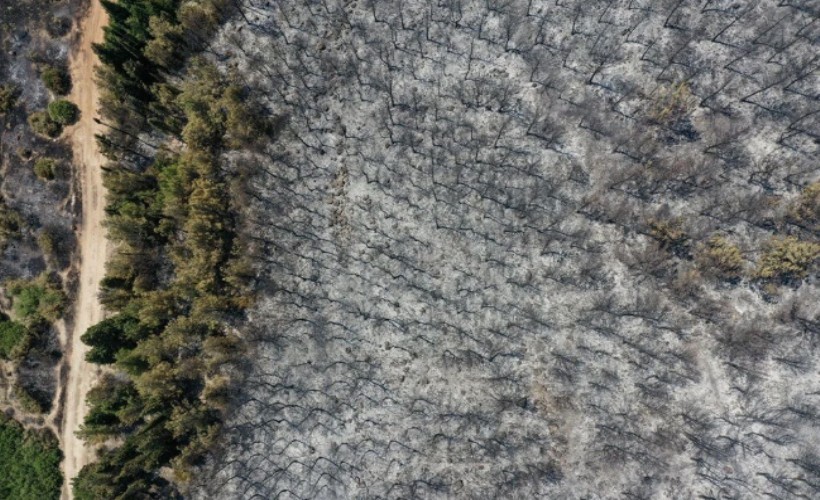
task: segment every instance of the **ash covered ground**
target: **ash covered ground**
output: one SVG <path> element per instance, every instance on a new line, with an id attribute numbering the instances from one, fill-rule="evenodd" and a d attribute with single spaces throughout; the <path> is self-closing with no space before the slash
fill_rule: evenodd
<path id="1" fill-rule="evenodd" d="M 255 152 L 229 155 L 233 167 L 255 173 L 243 218 L 258 268 L 258 300 L 242 333 L 249 342 L 248 373 L 220 450 L 213 455 L 190 490 L 192 498 L 815 498 L 820 495 L 820 392 L 816 261 L 801 278 L 761 279 L 758 270 L 772 237 L 817 242 L 817 223 L 796 218 L 795 207 L 818 176 L 820 129 L 820 3 L 808 1 L 372 1 L 245 1 L 211 46 L 211 57 L 227 72 L 238 74 L 273 115 L 287 118 L 278 140 Z M 741 253 L 741 269 L 720 274 L 702 250 L 717 235 Z"/>
<path id="2" fill-rule="evenodd" d="M 27 119 L 31 114 L 45 109 L 49 101 L 59 97 L 47 89 L 41 76 L 48 67 L 67 70 L 69 50 L 77 33 L 74 24 L 85 8 L 84 0 L 65 0 L 49 2 L 34 0 L 5 0 L 0 3 L 0 88 L 13 98 L 0 111 L 0 292 L 0 309 L 7 313 L 12 309 L 8 289 L 9 281 L 51 275 L 60 288 L 70 291 L 73 287 L 74 273 L 70 267 L 76 245 L 74 230 L 81 203 L 74 187 L 71 149 L 65 136 L 50 138 L 35 134 Z M 51 411 L 58 390 L 59 374 L 55 371 L 62 355 L 57 332 L 47 321 L 35 327 L 33 346 L 23 358 L 14 363 L 0 360 L 0 409 L 26 424 L 42 425 L 44 415 L 23 409 L 14 391 L 18 385 L 38 402 L 41 411 Z M 50 159 L 54 166 L 49 179 L 38 178 L 35 172 L 37 161 Z M 64 84 L 66 94 L 71 88 L 70 81 Z"/>

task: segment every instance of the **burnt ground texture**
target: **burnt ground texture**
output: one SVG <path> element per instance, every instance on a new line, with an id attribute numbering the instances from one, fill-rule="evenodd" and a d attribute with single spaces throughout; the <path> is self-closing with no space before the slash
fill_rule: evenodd
<path id="1" fill-rule="evenodd" d="M 72 152 L 65 135 L 50 137 L 36 134 L 28 122 L 28 116 L 46 109 L 47 104 L 60 96 L 46 89 L 42 75 L 47 68 L 67 69 L 69 50 L 76 33 L 75 23 L 84 9 L 85 0 L 3 0 L 0 4 L 0 132 L 0 292 L 0 310 L 8 314 L 12 307 L 7 287 L 10 280 L 28 280 L 41 275 L 50 275 L 65 288 L 71 289 L 72 274 L 69 268 L 75 249 L 74 231 L 81 202 L 73 186 Z M 21 415 L 19 402 L 12 395 L 14 386 L 18 384 L 37 400 L 43 412 L 50 410 L 57 390 L 58 376 L 55 370 L 61 357 L 58 333 L 46 321 L 31 330 L 35 332 L 32 348 L 23 358 L 14 363 L 0 361 L 0 409 Z M 47 178 L 38 178 L 34 165 L 43 160 L 49 161 L 53 167 Z M 42 424 L 42 414 L 21 419 L 25 423 Z M 67 94 L 71 87 L 69 80 L 61 90 Z"/>
<path id="2" fill-rule="evenodd" d="M 47 269 L 49 257 L 37 246 L 38 235 L 45 231 L 50 233 L 58 246 L 53 264 L 58 269 L 64 268 L 74 247 L 72 227 L 79 202 L 71 192 L 71 150 L 64 137 L 50 138 L 36 135 L 27 122 L 28 114 L 45 109 L 49 101 L 54 99 L 41 80 L 41 74 L 46 67 L 67 68 L 70 44 L 74 35 L 73 24 L 80 16 L 83 6 L 81 0 L 62 0 L 51 2 L 17 0 L 3 3 L 0 9 L 0 84 L 12 88 L 15 98 L 10 109 L 0 115 L 0 161 L 0 194 L 2 206 L 19 215 L 18 230 L 3 239 L 3 253 L 0 259 L 0 279 L 32 277 Z M 38 179 L 34 171 L 34 164 L 41 158 L 52 158 L 55 164 L 53 177 L 47 181 Z"/>
<path id="3" fill-rule="evenodd" d="M 191 498 L 817 498 L 820 494 L 820 392 L 816 263 L 802 275 L 765 280 L 759 270 L 772 237 L 817 242 L 817 226 L 797 219 L 795 206 L 818 176 L 820 129 L 820 3 L 794 0 L 434 1 L 246 1 L 209 47 L 214 61 L 243 80 L 272 115 L 288 119 L 277 140 L 252 153 L 230 153 L 226 162 L 255 176 L 245 196 L 244 229 L 257 264 L 257 300 L 242 334 L 248 340 L 248 372 L 222 443 L 188 491 Z M 704 257 L 704 245 L 717 235 L 738 251 L 739 260 L 727 275 Z"/>

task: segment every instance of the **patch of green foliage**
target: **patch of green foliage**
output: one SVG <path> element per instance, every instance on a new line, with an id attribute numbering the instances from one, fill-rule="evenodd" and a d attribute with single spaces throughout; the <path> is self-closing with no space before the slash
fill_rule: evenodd
<path id="1" fill-rule="evenodd" d="M 176 74 L 183 68 L 188 57 L 204 48 L 220 24 L 235 7 L 234 1 L 226 0 L 198 0 L 182 2 L 178 0 L 118 0 L 102 2 L 109 16 L 109 25 L 106 29 L 103 43 L 94 46 L 103 64 L 99 71 L 101 112 L 106 120 L 117 124 L 120 133 L 110 133 L 101 139 L 102 151 L 109 156 L 116 156 L 119 151 L 125 150 L 135 134 L 149 126 L 177 136 L 183 126 L 185 119 L 175 102 L 176 89 L 166 82 L 168 74 Z"/>
<path id="2" fill-rule="evenodd" d="M 79 118 L 79 108 L 73 103 L 64 99 L 59 99 L 49 103 L 47 108 L 50 119 L 57 124 L 64 126 L 76 123 Z"/>
<path id="3" fill-rule="evenodd" d="M 119 135 L 112 133 L 101 141 L 105 154 L 114 154 L 116 148 L 111 149 L 111 141 L 118 143 L 132 140 L 133 135 L 143 130 L 150 118 L 153 123 L 162 123 L 169 110 L 154 105 L 156 100 L 152 88 L 163 80 L 162 69 L 157 63 L 144 54 L 147 45 L 154 40 L 151 30 L 152 19 L 162 20 L 170 25 L 178 25 L 177 12 L 179 0 L 106 0 L 101 3 L 109 15 L 109 23 L 105 30 L 103 42 L 95 45 L 94 49 L 102 63 L 99 74 L 101 113 L 106 120 L 117 124 L 118 128 L 126 133 Z M 185 40 L 178 39 L 170 50 L 176 52 L 185 46 Z"/>
<path id="4" fill-rule="evenodd" d="M 37 134 L 49 138 L 56 138 L 63 132 L 63 126 L 59 123 L 53 120 L 47 111 L 37 111 L 30 114 L 28 118 L 28 122 L 33 131 Z"/>
<path id="5" fill-rule="evenodd" d="M 243 112 L 241 94 L 214 67 L 195 60 L 177 99 L 186 124 L 181 134 L 188 142 L 185 153 L 160 156 L 151 167 L 140 173 L 126 167 L 111 166 L 103 176 L 109 191 L 106 225 L 119 250 L 109 262 L 101 296 L 107 308 L 120 313 L 89 329 L 82 339 L 91 347 L 87 360 L 112 365 L 128 376 L 128 385 L 99 392 L 90 402 L 91 407 L 81 434 L 89 441 L 98 442 L 118 436 L 124 445 L 103 455 L 98 463 L 85 469 L 74 485 L 78 498 L 122 498 L 137 484 L 142 492 L 164 487 L 154 471 L 163 466 L 172 466 L 177 479 L 184 481 L 212 445 L 221 425 L 231 381 L 225 370 L 241 356 L 242 346 L 228 333 L 225 323 L 239 316 L 250 300 L 237 270 L 235 223 L 228 185 L 222 176 L 217 160 L 219 151 L 251 140 L 232 128 L 232 122 L 247 122 L 230 114 Z M 152 261 L 171 267 L 170 280 L 160 278 Z M 130 474 L 111 475 L 123 469 Z"/>
<path id="6" fill-rule="evenodd" d="M 41 72 L 41 78 L 47 89 L 56 95 L 67 95 L 71 89 L 71 79 L 66 67 L 58 66 L 46 65 Z"/>
<path id="7" fill-rule="evenodd" d="M 178 481 L 186 481 L 193 467 L 200 463 L 218 435 L 233 383 L 231 366 L 240 359 L 244 348 L 229 328 L 251 301 L 246 279 L 253 275 L 246 258 L 240 257 L 231 187 L 218 160 L 224 149 L 251 146 L 258 137 L 274 131 L 269 121 L 252 107 L 242 86 L 200 59 L 182 65 L 191 53 L 202 46 L 231 6 L 226 0 L 197 0 L 180 4 L 175 0 L 122 0 L 103 3 L 111 18 L 103 43 L 95 47 L 104 65 L 100 71 L 102 115 L 115 125 L 100 141 L 103 152 L 113 161 L 102 174 L 107 191 L 106 226 L 117 249 L 107 263 L 100 299 L 113 316 L 88 330 L 82 338 L 90 347 L 88 361 L 111 365 L 117 374 L 103 379 L 89 395 L 89 412 L 79 434 L 90 443 L 103 443 L 112 439 L 121 444 L 102 453 L 98 461 L 83 468 L 73 485 L 76 499 L 152 497 L 173 498 L 167 481 L 157 473 L 161 467 L 171 466 Z M 133 134 L 148 125 L 183 140 L 187 146 L 180 152 L 159 154 L 147 168 L 135 169 L 117 152 L 129 150 Z M 178 87 L 167 82 L 165 76 L 184 67 L 186 72 Z"/>
<path id="8" fill-rule="evenodd" d="M 55 158 L 40 158 L 36 160 L 33 169 L 36 176 L 42 180 L 53 180 L 56 175 L 58 162 Z"/>
<path id="9" fill-rule="evenodd" d="M 180 498 L 165 480 L 152 472 L 167 460 L 172 453 L 169 447 L 162 447 L 161 443 L 172 440 L 172 435 L 161 425 L 146 428 L 140 435 L 132 434 L 119 447 L 104 451 L 99 460 L 84 467 L 73 481 L 74 499 L 79 500 L 124 499 L 139 498 L 159 498 L 170 500 Z"/>
<path id="10" fill-rule="evenodd" d="M 52 279 L 45 273 L 32 280 L 13 280 L 8 283 L 7 289 L 13 300 L 13 310 L 18 319 L 27 324 L 35 324 L 43 321 L 52 322 L 57 320 L 61 316 L 67 300 L 66 296 L 56 279 Z"/>
<path id="11" fill-rule="evenodd" d="M 26 327 L 19 323 L 3 318 L 0 322 L 0 358 L 5 359 L 18 359 L 25 355 L 30 343 L 30 336 Z"/>
<path id="12" fill-rule="evenodd" d="M 136 346 L 138 341 L 144 336 L 138 320 L 125 314 L 118 314 L 102 321 L 91 327 L 80 338 L 86 344 L 92 346 L 86 355 L 86 360 L 93 363 L 102 364 L 110 364 L 116 361 L 118 352 L 131 350 Z"/>
<path id="13" fill-rule="evenodd" d="M 139 396 L 134 386 L 131 382 L 107 373 L 100 380 L 96 386 L 89 391 L 86 400 L 91 409 L 80 429 L 79 435 L 88 441 L 94 443 L 101 443 L 110 438 L 118 436 L 132 429 L 133 425 L 139 421 L 140 414 L 133 412 L 135 402 Z"/>
<path id="14" fill-rule="evenodd" d="M 48 432 L 25 431 L 21 425 L 0 413 L 0 476 L 0 498 L 19 500 L 58 500 L 63 480 L 60 469 L 61 454 L 56 439 Z"/>

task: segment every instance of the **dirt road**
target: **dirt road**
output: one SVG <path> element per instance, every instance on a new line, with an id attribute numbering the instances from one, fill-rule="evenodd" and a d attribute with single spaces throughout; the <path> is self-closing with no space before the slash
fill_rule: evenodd
<path id="1" fill-rule="evenodd" d="M 73 329 L 67 333 L 65 348 L 68 365 L 68 374 L 66 380 L 61 441 L 64 455 L 63 469 L 65 478 L 63 499 L 72 499 L 70 481 L 93 456 L 93 452 L 75 434 L 82 422 L 87 411 L 85 397 L 99 375 L 99 368 L 88 363 L 84 359 L 87 348 L 80 340 L 80 336 L 92 325 L 103 319 L 103 310 L 98 300 L 99 283 L 103 279 L 108 245 L 102 224 L 104 215 L 104 190 L 102 184 L 101 167 L 105 160 L 98 150 L 95 138 L 101 127 L 93 121 L 97 114 L 98 91 L 94 81 L 94 66 L 99 62 L 92 49 L 92 43 L 101 41 L 107 17 L 98 0 L 91 0 L 88 12 L 80 25 L 80 41 L 70 59 L 70 68 L 74 86 L 70 98 L 81 109 L 80 122 L 69 131 L 82 193 L 82 218 L 79 234 L 80 256 L 79 283 Z"/>

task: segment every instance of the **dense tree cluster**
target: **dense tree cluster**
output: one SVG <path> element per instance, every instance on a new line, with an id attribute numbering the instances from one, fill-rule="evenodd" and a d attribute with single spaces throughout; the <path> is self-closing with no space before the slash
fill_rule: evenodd
<path id="1" fill-rule="evenodd" d="M 128 146 L 136 140 L 136 136 L 152 127 L 171 134 L 179 134 L 183 121 L 179 108 L 174 102 L 176 90 L 174 85 L 166 81 L 168 76 L 181 76 L 187 57 L 200 51 L 218 25 L 231 11 L 231 3 L 226 0 L 199 0 L 188 2 L 173 0 L 119 0 L 102 2 L 109 14 L 109 23 L 105 30 L 104 42 L 95 48 L 103 65 L 98 69 L 101 91 L 101 113 L 105 120 L 117 125 L 103 140 L 103 146 L 112 154 L 134 151 Z M 109 151 L 116 144 L 117 150 Z"/>
<path id="2" fill-rule="evenodd" d="M 0 476 L 0 498 L 20 500 L 55 500 L 59 498 L 61 485 L 63 480 L 60 471 L 61 456 L 57 440 L 50 433 L 24 430 L 21 425 L 0 413 L 0 468 L 3 472 Z"/>
<path id="3" fill-rule="evenodd" d="M 220 159 L 226 150 L 250 146 L 273 131 L 270 120 L 257 113 L 240 82 L 194 54 L 227 11 L 224 4 L 211 1 L 192 2 L 124 1 L 103 3 L 111 16 L 104 43 L 96 48 L 104 64 L 98 75 L 104 92 L 102 114 L 111 123 L 111 132 L 99 138 L 110 161 L 102 177 L 107 190 L 106 227 L 117 248 L 108 263 L 100 297 L 111 316 L 88 330 L 81 339 L 92 348 L 87 355 L 89 362 L 114 365 L 117 375 L 105 377 L 89 395 L 90 410 L 80 432 L 87 441 L 104 445 L 99 460 L 83 469 L 73 485 L 77 499 L 108 499 L 174 495 L 173 488 L 158 471 L 171 465 L 176 479 L 183 483 L 217 438 L 242 349 L 234 330 L 250 300 L 242 269 L 241 246 L 237 237 L 236 206 L 231 187 L 242 183 L 242 176 L 223 167 Z M 154 149 L 146 145 L 149 139 L 166 145 Z"/>

